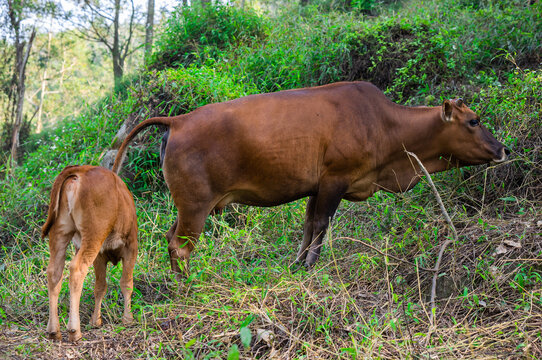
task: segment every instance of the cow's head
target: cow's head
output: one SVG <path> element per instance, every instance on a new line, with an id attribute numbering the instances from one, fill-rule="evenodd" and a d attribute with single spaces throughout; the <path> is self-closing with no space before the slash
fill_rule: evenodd
<path id="1" fill-rule="evenodd" d="M 446 123 L 443 135 L 445 151 L 461 162 L 462 165 L 472 165 L 488 163 L 493 161 L 497 163 L 505 161 L 510 151 L 501 143 L 481 124 L 479 116 L 464 104 L 461 98 L 455 100 L 445 100 L 442 106 L 442 110 L 441 114 L 442 120 Z"/>

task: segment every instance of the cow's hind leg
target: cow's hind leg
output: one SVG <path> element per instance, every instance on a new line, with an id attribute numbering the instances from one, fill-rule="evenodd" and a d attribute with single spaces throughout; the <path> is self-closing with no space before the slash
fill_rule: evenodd
<path id="1" fill-rule="evenodd" d="M 61 289 L 62 277 L 65 262 L 66 250 L 69 243 L 74 233 L 60 234 L 53 228 L 50 233 L 49 236 L 50 258 L 47 273 L 49 300 L 49 319 L 47 327 L 47 332 L 50 339 L 59 340 L 61 339 L 61 334 L 58 313 L 58 302 L 59 294 Z"/>
<path id="2" fill-rule="evenodd" d="M 107 261 L 104 256 L 99 252 L 93 264 L 95 273 L 95 285 L 94 289 L 95 305 L 93 313 L 90 321 L 90 325 L 94 327 L 98 327 L 102 326 L 101 307 L 102 301 L 106 293 L 107 289 L 106 273 L 107 265 Z"/>
<path id="3" fill-rule="evenodd" d="M 320 186 L 315 206 L 315 213 L 314 211 L 312 241 L 307 255 L 305 263 L 307 267 L 311 267 L 318 259 L 321 251 L 322 241 L 325 235 L 330 222 L 334 215 L 339 204 L 344 194 L 345 186 L 335 183 L 325 183 Z"/>
<path id="4" fill-rule="evenodd" d="M 307 257 L 308 249 L 312 241 L 313 235 L 313 223 L 314 219 L 315 205 L 317 200 L 317 196 L 312 196 L 308 199 L 305 217 L 303 236 L 303 240 L 296 257 L 295 264 L 297 265 L 303 263 Z"/>
<path id="5" fill-rule="evenodd" d="M 178 207 L 177 225 L 173 234 L 168 239 L 168 248 L 172 269 L 177 274 L 178 280 L 181 280 L 180 276 L 183 274 L 188 276 L 189 272 L 189 261 L 190 255 L 194 247 L 194 243 L 198 240 L 203 228 L 205 220 L 213 206 L 206 206 L 193 209 Z"/>

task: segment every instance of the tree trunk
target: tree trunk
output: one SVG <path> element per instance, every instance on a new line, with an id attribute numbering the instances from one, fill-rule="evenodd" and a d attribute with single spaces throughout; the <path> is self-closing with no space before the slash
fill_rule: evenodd
<path id="1" fill-rule="evenodd" d="M 11 166 L 16 165 L 17 151 L 19 144 L 19 134 L 22 123 L 25 88 L 26 65 L 29 57 L 31 48 L 36 34 L 35 26 L 32 31 L 27 44 L 23 43 L 15 43 L 17 49 L 18 47 L 16 62 L 17 84 L 17 92 L 16 99 L 17 105 L 15 119 L 13 126 L 11 150 Z M 26 45 L 26 50 L 23 57 L 23 52 L 25 49 Z"/>
<path id="2" fill-rule="evenodd" d="M 154 18 L 154 14 L 155 0 L 148 0 L 147 14 L 146 27 L 145 52 L 145 61 L 148 62 L 152 53 L 153 35 Z"/>
<path id="3" fill-rule="evenodd" d="M 48 34 L 47 56 L 47 60 L 45 64 L 41 85 L 40 98 L 38 108 L 37 120 L 37 124 L 36 133 L 40 133 L 43 127 L 42 117 L 43 111 L 43 106 L 46 89 L 47 79 L 47 67 L 49 62 L 52 37 L 52 33 L 50 30 Z"/>
<path id="4" fill-rule="evenodd" d="M 115 88 L 119 87 L 123 74 L 123 60 L 121 56 L 120 50 L 119 37 L 119 32 L 120 4 L 120 0 L 115 0 L 115 13 L 113 26 L 114 28 L 112 52 L 113 65 L 114 81 Z"/>

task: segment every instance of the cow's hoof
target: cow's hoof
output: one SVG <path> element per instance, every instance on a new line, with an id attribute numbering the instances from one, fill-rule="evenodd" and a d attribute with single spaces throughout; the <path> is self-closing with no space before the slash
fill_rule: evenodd
<path id="1" fill-rule="evenodd" d="M 82 334 L 80 330 L 70 329 L 68 331 L 68 340 L 71 342 L 75 342 L 81 339 L 82 338 Z"/>
<path id="2" fill-rule="evenodd" d="M 49 340 L 60 341 L 62 336 L 61 335 L 60 331 L 56 332 L 49 332 L 48 334 L 48 338 L 51 339 Z"/>
<path id="3" fill-rule="evenodd" d="M 293 273 L 295 273 L 302 269 L 303 269 L 304 265 L 303 261 L 297 260 L 290 266 L 290 271 Z"/>

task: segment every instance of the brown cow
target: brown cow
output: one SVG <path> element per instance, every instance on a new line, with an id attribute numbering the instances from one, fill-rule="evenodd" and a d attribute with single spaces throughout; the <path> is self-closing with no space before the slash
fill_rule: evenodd
<path id="1" fill-rule="evenodd" d="M 374 85 L 364 82 L 344 82 L 316 87 L 249 96 L 226 102 L 207 105 L 187 114 L 169 118 L 151 118 L 137 125 L 125 139 L 116 157 L 113 171 L 118 172 L 128 144 L 141 130 L 151 125 L 165 125 L 169 128 L 163 150 L 163 173 L 178 211 L 177 221 L 167 234 L 172 268 L 179 273 L 178 259 L 187 261 L 209 213 L 232 203 L 260 206 L 274 206 L 308 196 L 303 241 L 297 256 L 297 262 L 305 261 L 306 266 L 312 266 L 319 256 L 323 236 L 341 200 L 360 201 L 366 199 L 379 190 L 397 192 L 411 189 L 420 179 L 418 171 L 404 150 L 415 152 L 430 172 L 439 172 L 454 167 L 504 161 L 509 151 L 481 125 L 479 117 L 460 100 L 447 100 L 439 107 L 407 107 L 393 103 Z"/>
<path id="2" fill-rule="evenodd" d="M 133 321 L 131 310 L 131 297 L 133 285 L 133 271 L 137 255 L 137 220 L 134 202 L 131 194 L 124 183 L 116 174 L 105 168 L 90 166 L 71 166 L 65 168 L 58 176 L 53 184 L 47 220 L 42 229 L 42 238 L 49 234 L 50 261 L 47 269 L 50 313 L 47 329 L 50 338 L 60 340 L 61 336 L 57 307 L 67 247 L 71 240 L 76 247 L 76 254 L 70 264 L 69 288 L 70 292 L 70 311 L 68 324 L 69 340 L 75 341 L 81 338 L 79 314 L 79 306 L 83 283 L 89 267 L 93 262 L 96 279 L 94 292 L 95 306 L 90 322 L 91 326 L 101 326 L 101 303 L 107 289 L 106 276 L 107 263 L 111 262 L 115 265 L 122 259 L 123 269 L 120 284 L 124 300 L 123 323 L 127 324 Z"/>

